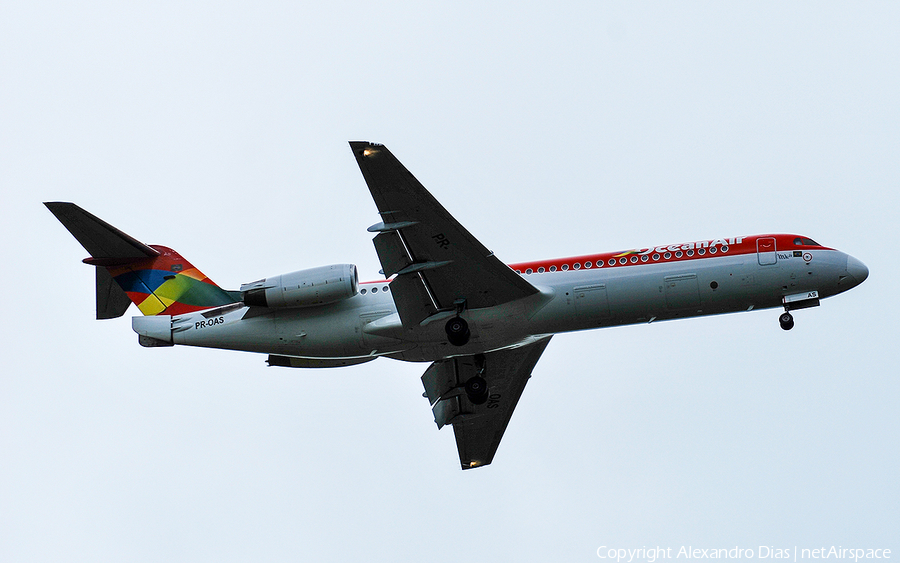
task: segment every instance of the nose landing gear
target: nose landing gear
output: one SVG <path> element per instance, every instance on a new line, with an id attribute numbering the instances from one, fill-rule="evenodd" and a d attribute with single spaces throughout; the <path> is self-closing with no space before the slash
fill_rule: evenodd
<path id="1" fill-rule="evenodd" d="M 794 319 L 789 311 L 819 306 L 820 302 L 819 290 L 808 290 L 803 292 L 783 296 L 782 301 L 785 312 L 780 315 L 779 320 L 780 325 L 783 330 L 791 330 L 794 326 Z"/>
<path id="2" fill-rule="evenodd" d="M 794 326 L 794 321 L 793 317 L 790 313 L 786 311 L 779 316 L 779 321 L 780 325 L 783 330 L 791 330 Z"/>

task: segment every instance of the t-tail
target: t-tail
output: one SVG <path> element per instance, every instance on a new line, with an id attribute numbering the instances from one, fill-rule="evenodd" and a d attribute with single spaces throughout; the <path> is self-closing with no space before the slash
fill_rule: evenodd
<path id="1" fill-rule="evenodd" d="M 64 202 L 46 202 L 45 205 L 91 255 L 82 262 L 96 267 L 96 283 L 97 319 L 105 319 L 121 317 L 133 302 L 144 315 L 176 315 L 234 303 L 240 300 L 238 296 L 222 289 L 172 249 L 157 245 L 146 245 L 126 234 L 72 203 Z"/>

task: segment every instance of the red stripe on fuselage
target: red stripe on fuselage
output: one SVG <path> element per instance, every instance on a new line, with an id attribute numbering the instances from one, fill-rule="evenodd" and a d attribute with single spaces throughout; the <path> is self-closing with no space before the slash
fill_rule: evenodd
<path id="1" fill-rule="evenodd" d="M 564 258 L 508 264 L 510 268 L 521 274 L 632 266 L 706 259 L 729 256 L 753 254 L 757 252 L 757 241 L 762 238 L 775 238 L 777 251 L 835 250 L 815 243 L 807 237 L 794 234 L 762 234 L 757 235 L 719 239 L 712 239 L 676 244 Z M 361 282 L 359 284 L 388 283 L 390 280 Z M 717 249 L 712 253 L 711 248 Z M 614 264 L 609 263 L 614 259 Z"/>
<path id="2" fill-rule="evenodd" d="M 539 261 L 510 264 L 510 267 L 520 273 L 535 273 L 593 268 L 624 267 L 644 264 L 663 263 L 716 258 L 714 257 L 753 254 L 757 252 L 757 241 L 762 238 L 775 238 L 777 251 L 833 250 L 814 243 L 807 237 L 790 234 L 765 234 L 750 236 L 713 239 L 613 252 Z"/>

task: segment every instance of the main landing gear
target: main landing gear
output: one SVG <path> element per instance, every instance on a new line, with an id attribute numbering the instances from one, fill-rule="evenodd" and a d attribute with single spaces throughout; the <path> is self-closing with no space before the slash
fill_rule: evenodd
<path id="1" fill-rule="evenodd" d="M 794 321 L 793 316 L 788 312 L 786 311 L 779 316 L 779 321 L 780 325 L 783 330 L 791 330 L 794 326 Z"/>
<path id="2" fill-rule="evenodd" d="M 474 360 L 476 368 L 476 374 L 468 379 L 464 385 L 465 392 L 470 402 L 476 405 L 484 404 L 488 400 L 489 394 L 489 390 L 487 382 L 484 377 L 485 371 L 485 357 L 482 353 L 474 356 Z"/>
<path id="3" fill-rule="evenodd" d="M 446 323 L 445 328 L 448 340 L 453 346 L 463 346 L 469 341 L 470 335 L 470 331 L 467 322 L 462 318 L 457 316 L 452 318 Z"/>
<path id="4" fill-rule="evenodd" d="M 465 382 L 465 391 L 468 398 L 473 404 L 478 405 L 485 403 L 488 398 L 488 386 L 486 380 L 477 374 Z"/>
<path id="5" fill-rule="evenodd" d="M 468 343 L 471 334 L 467 322 L 460 316 L 466 307 L 466 302 L 463 298 L 454 302 L 456 309 L 456 316 L 448 320 L 445 326 L 445 330 L 449 342 L 455 346 L 462 346 Z"/>

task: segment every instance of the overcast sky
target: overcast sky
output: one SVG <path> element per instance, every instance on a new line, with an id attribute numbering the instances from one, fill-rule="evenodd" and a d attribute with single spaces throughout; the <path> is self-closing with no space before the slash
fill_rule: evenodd
<path id="1" fill-rule="evenodd" d="M 4 301 L 0 387 L 0 561 L 597 561 L 597 547 L 807 548 L 836 546 L 900 550 L 897 220 L 900 209 L 900 5 L 894 2 L 611 3 L 607 2 L 88 2 L 6 2 L 0 5 L 0 199 Z M 380 220 L 346 141 L 383 142 L 462 223 L 504 261 L 513 262 L 759 233 L 796 232 L 861 258 L 872 272 L 864 285 L 797 314 L 793 331 L 779 329 L 776 310 L 560 335 L 553 339 L 534 372 L 491 467 L 461 472 L 451 429 L 436 430 L 419 378 L 427 366 L 380 359 L 358 367 L 314 371 L 267 368 L 262 355 L 186 348 L 143 349 L 129 318 L 95 321 L 92 268 L 80 262 L 87 254 L 40 202 L 73 201 L 140 240 L 173 247 L 227 289 L 270 275 L 334 263 L 356 263 L 364 280 L 380 277 L 368 226 Z"/>

